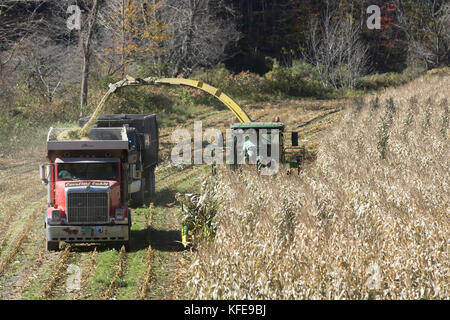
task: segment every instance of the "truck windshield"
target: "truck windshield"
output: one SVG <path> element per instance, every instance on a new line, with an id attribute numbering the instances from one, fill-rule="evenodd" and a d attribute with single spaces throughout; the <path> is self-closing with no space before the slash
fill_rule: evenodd
<path id="1" fill-rule="evenodd" d="M 117 163 L 60 163 L 57 167 L 57 172 L 58 180 L 118 180 L 118 167 Z"/>

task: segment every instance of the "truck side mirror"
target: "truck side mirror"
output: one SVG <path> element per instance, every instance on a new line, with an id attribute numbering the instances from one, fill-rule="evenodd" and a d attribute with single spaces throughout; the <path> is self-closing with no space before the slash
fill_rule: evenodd
<path id="1" fill-rule="evenodd" d="M 39 170 L 40 168 L 40 178 L 42 182 L 43 185 L 48 185 L 48 177 L 46 167 L 47 167 L 46 164 L 41 164 Z"/>

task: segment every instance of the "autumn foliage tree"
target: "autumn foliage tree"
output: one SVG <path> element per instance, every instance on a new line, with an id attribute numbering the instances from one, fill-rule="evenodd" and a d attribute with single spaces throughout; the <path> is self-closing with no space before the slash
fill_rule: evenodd
<path id="1" fill-rule="evenodd" d="M 376 71 L 385 72 L 400 71 L 406 67 L 407 51 L 408 47 L 405 33 L 398 25 L 399 6 L 391 1 L 382 1 L 378 4 L 381 11 L 381 29 L 377 30 L 366 30 L 365 34 L 368 43 L 370 47 L 370 51 Z"/>
<path id="2" fill-rule="evenodd" d="M 168 38 L 165 31 L 167 27 L 159 18 L 158 13 L 161 6 L 161 1 L 157 0 L 111 0 L 106 3 L 100 17 L 100 24 L 105 29 L 104 37 L 104 52 L 107 57 L 110 67 L 109 73 L 113 74 L 120 70 L 123 76 L 125 74 L 127 65 L 133 62 L 147 58 L 150 56 L 161 54 L 163 50 L 161 43 Z"/>

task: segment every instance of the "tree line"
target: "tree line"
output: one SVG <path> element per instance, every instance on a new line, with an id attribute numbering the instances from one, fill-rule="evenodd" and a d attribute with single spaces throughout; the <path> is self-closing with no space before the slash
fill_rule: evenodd
<path id="1" fill-rule="evenodd" d="M 309 55 L 314 49 L 316 40 L 330 41 L 330 37 L 346 37 L 348 30 L 338 28 L 344 24 L 352 23 L 352 28 L 358 40 L 367 50 L 367 56 L 372 72 L 400 71 L 415 61 L 422 60 L 426 63 L 428 68 L 438 67 L 449 63 L 450 53 L 450 4 L 444 0 L 342 0 L 338 1 L 320 0 L 280 0 L 276 1 L 258 0 L 233 0 L 233 4 L 238 16 L 238 29 L 243 33 L 238 46 L 246 56 L 261 57 L 268 56 L 277 57 L 282 60 L 303 57 L 306 50 Z M 366 24 L 371 15 L 367 13 L 367 8 L 375 4 L 380 10 L 380 29 L 369 29 Z"/>
<path id="2" fill-rule="evenodd" d="M 344 0 L 340 1 L 320 0 L 126 0 L 52 0 L 19 1 L 1 0 L 0 5 L 0 76 L 2 96 L 8 95 L 18 83 L 50 100 L 71 85 L 81 83 L 80 102 L 81 114 L 87 103 L 89 77 L 119 77 L 128 73 L 161 76 L 188 76 L 199 67 L 209 68 L 223 61 L 229 69 L 236 72 L 247 70 L 262 74 L 272 69 L 274 63 L 289 66 L 296 60 L 301 60 L 310 65 L 319 79 L 327 86 L 352 88 L 360 76 L 378 72 L 400 72 L 406 68 L 419 64 L 428 69 L 450 64 L 450 4 L 444 0 Z M 379 10 L 379 28 L 370 28 L 367 21 L 374 18 L 367 8 L 375 5 Z"/>

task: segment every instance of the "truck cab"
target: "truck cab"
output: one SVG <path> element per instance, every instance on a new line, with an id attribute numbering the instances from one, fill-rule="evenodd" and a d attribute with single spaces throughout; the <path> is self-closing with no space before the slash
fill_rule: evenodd
<path id="1" fill-rule="evenodd" d="M 53 206 L 48 207 L 45 221 L 48 250 L 58 250 L 60 241 L 73 242 L 103 242 L 108 241 L 120 242 L 127 245 L 130 236 L 131 216 L 125 200 L 121 195 L 121 162 L 119 158 L 94 158 L 90 157 L 70 158 L 59 158 L 55 159 L 53 169 L 55 177 L 53 184 L 54 192 L 51 203 Z"/>

